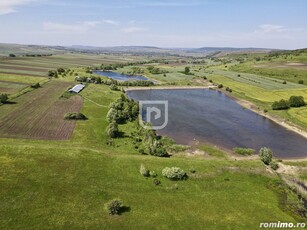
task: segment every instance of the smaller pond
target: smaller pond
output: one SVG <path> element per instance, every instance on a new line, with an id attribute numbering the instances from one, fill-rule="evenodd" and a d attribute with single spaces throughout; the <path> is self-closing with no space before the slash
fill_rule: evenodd
<path id="1" fill-rule="evenodd" d="M 94 71 L 94 73 L 99 75 L 104 76 L 111 78 L 115 80 L 121 81 L 134 80 L 149 80 L 149 79 L 143 76 L 129 75 L 119 73 L 110 71 L 104 71 L 96 70 L 98 71 Z"/>

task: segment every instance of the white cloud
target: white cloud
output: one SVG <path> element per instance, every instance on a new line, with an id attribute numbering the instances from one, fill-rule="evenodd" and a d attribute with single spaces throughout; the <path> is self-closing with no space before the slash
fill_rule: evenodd
<path id="1" fill-rule="evenodd" d="M 265 33 L 278 33 L 283 32 L 287 30 L 287 28 L 281 25 L 267 24 L 262 24 L 264 25 L 260 25 L 258 30 L 254 31 L 256 32 Z"/>
<path id="2" fill-rule="evenodd" d="M 67 24 L 48 22 L 44 22 L 43 24 L 44 30 L 51 32 L 62 33 L 84 33 L 94 28 L 99 24 L 102 23 L 99 21 L 86 21 L 84 22 L 72 24 Z"/>
<path id="3" fill-rule="evenodd" d="M 102 22 L 107 24 L 114 25 L 119 25 L 119 23 L 113 20 L 108 19 L 104 19 L 103 21 L 102 19 Z"/>
<path id="4" fill-rule="evenodd" d="M 2 15 L 17 12 L 16 7 L 29 4 L 34 2 L 37 0 L 0 0 L 0 15 Z"/>
<path id="5" fill-rule="evenodd" d="M 122 31 L 126 33 L 132 33 L 145 31 L 148 29 L 144 28 L 135 26 L 128 26 L 130 27 L 123 28 Z"/>

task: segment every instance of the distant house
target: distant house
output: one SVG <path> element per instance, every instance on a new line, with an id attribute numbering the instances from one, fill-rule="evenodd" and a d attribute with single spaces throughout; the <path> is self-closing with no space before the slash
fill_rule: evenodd
<path id="1" fill-rule="evenodd" d="M 73 93 L 78 93 L 82 91 L 85 87 L 86 86 L 82 84 L 78 84 L 76 85 L 72 88 L 67 91 Z"/>

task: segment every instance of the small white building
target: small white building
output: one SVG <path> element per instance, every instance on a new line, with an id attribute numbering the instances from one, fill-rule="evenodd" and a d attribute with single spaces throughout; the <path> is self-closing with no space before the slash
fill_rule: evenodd
<path id="1" fill-rule="evenodd" d="M 73 93 L 78 93 L 82 91 L 85 87 L 86 86 L 82 84 L 78 84 L 76 85 L 72 88 L 67 91 Z"/>

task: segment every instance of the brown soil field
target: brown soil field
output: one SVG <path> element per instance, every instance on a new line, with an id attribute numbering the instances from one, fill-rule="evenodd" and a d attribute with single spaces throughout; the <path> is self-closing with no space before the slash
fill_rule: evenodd
<path id="1" fill-rule="evenodd" d="M 16 101 L 15 108 L 0 119 L 0 137 L 46 140 L 66 140 L 70 138 L 73 132 L 75 125 L 75 121 L 64 120 L 64 115 L 68 112 L 78 112 L 82 109 L 83 102 L 82 98 L 78 95 L 70 97 L 69 99 L 61 98 L 60 97 L 67 88 L 71 86 L 71 83 L 56 81 L 51 81 L 40 88 L 24 95 L 21 97 L 27 97 Z M 4 105 L 8 107 L 12 105 Z"/>

